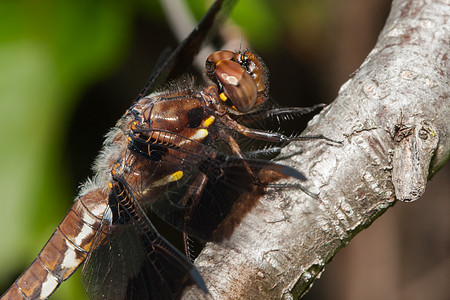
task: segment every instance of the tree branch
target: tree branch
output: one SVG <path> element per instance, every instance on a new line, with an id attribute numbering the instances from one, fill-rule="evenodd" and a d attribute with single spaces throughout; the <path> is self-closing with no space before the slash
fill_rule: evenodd
<path id="1" fill-rule="evenodd" d="M 307 189 L 319 193 L 319 199 L 314 199 L 299 190 L 287 189 L 271 191 L 260 200 L 258 204 L 244 219 L 229 239 L 219 243 L 208 243 L 196 261 L 196 265 L 203 276 L 214 299 L 292 299 L 305 294 L 333 256 L 360 231 L 368 226 L 397 200 L 414 201 L 424 193 L 426 181 L 450 158 L 450 99 L 448 54 L 450 47 L 450 7 L 446 0 L 394 0 L 390 15 L 375 47 L 351 79 L 342 86 L 335 101 L 312 120 L 304 134 L 323 134 L 331 138 L 345 141 L 342 147 L 321 141 L 293 143 L 284 149 L 284 155 L 289 157 L 281 162 L 303 171 L 308 176 Z M 185 292 L 186 297 L 200 297 L 195 287 Z M 296 183 L 287 179 L 285 183 Z"/>

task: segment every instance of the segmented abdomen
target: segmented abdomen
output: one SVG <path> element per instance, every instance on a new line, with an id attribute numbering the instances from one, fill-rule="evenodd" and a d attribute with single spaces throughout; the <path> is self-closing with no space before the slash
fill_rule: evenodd
<path id="1" fill-rule="evenodd" d="M 69 278 L 85 259 L 90 248 L 95 235 L 100 226 L 103 214 L 107 206 L 108 194 L 102 191 L 104 190 L 99 188 L 91 190 L 77 198 L 74 204 L 42 250 L 34 261 L 22 274 L 3 295 L 0 300 L 13 299 L 46 299 L 55 291 L 59 284 Z M 103 202 L 98 200 L 103 198 Z"/>

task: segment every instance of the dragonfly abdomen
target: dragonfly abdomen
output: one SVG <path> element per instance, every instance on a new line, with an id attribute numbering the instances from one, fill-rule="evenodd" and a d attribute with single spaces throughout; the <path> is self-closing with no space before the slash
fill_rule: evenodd
<path id="1" fill-rule="evenodd" d="M 39 254 L 33 262 L 12 285 L 3 295 L 0 299 L 47 299 L 56 289 L 62 282 L 69 278 L 85 259 L 95 235 L 99 227 L 103 213 L 107 205 L 107 195 L 99 188 L 90 191 L 80 196 L 76 199 L 74 204 Z M 98 199 L 104 199 L 104 201 L 98 201 Z"/>

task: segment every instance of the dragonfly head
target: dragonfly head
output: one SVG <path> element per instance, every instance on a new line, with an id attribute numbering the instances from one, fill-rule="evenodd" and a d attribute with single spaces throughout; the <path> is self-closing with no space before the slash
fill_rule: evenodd
<path id="1" fill-rule="evenodd" d="M 252 110 L 257 106 L 267 100 L 268 96 L 268 81 L 267 70 L 262 60 L 255 54 L 249 50 L 234 52 L 226 50 L 222 50 L 214 53 L 209 56 L 206 61 L 206 71 L 208 76 L 219 88 L 219 93 L 220 99 L 236 113 L 246 113 Z"/>

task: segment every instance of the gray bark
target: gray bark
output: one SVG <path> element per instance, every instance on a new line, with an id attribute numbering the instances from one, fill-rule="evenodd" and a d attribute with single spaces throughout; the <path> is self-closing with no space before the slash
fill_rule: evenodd
<path id="1" fill-rule="evenodd" d="M 335 101 L 311 120 L 304 134 L 322 134 L 333 139 L 344 141 L 342 146 L 320 141 L 293 143 L 284 149 L 283 155 L 290 157 L 280 162 L 303 171 L 309 179 L 305 187 L 320 195 L 315 200 L 299 190 L 288 189 L 274 190 L 265 195 L 239 225 L 230 238 L 219 243 L 208 243 L 195 263 L 206 282 L 213 299 L 292 299 L 305 294 L 333 256 L 360 231 L 368 226 L 398 200 L 414 201 L 423 194 L 427 180 L 445 164 L 450 155 L 450 101 L 449 72 L 450 26 L 449 22 L 450 4 L 448 0 L 394 0 L 389 17 L 375 47 L 358 70 L 341 88 Z M 193 288 L 184 296 L 199 298 L 201 294 Z M 296 183 L 290 179 L 284 183 Z"/>

